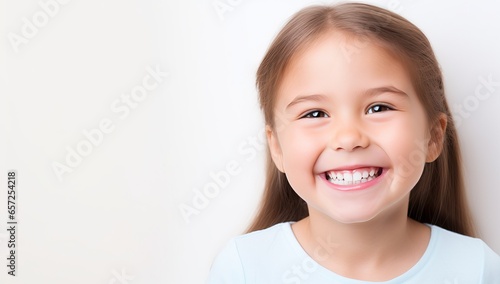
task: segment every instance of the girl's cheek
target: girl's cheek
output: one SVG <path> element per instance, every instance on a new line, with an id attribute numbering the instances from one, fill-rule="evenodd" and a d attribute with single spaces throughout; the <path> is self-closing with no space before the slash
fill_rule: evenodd
<path id="1" fill-rule="evenodd" d="M 297 168 L 302 167 L 312 167 L 315 161 L 325 147 L 325 143 L 321 142 L 325 139 L 321 135 L 310 133 L 300 130 L 292 130 L 282 137 L 282 147 L 285 163 L 294 164 L 293 167 Z"/>

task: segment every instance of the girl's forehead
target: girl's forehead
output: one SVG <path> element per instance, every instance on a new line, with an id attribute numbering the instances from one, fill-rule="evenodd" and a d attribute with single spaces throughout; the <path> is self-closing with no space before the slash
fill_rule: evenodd
<path id="1" fill-rule="evenodd" d="M 355 64 L 383 64 L 402 65 L 401 60 L 394 54 L 393 50 L 389 48 L 390 45 L 379 40 L 372 36 L 362 35 L 358 35 L 342 32 L 331 31 L 323 34 L 311 41 L 306 43 L 299 49 L 295 53 L 291 58 L 285 72 L 297 67 L 304 67 L 312 64 L 333 63 L 332 67 L 336 66 L 353 67 L 358 66 Z"/>
<path id="2" fill-rule="evenodd" d="M 283 74 L 278 90 L 278 100 L 285 94 L 293 94 L 299 92 L 328 92 L 332 91 L 345 92 L 362 91 L 363 88 L 371 88 L 378 84 L 391 85 L 398 85 L 402 88 L 411 88 L 412 82 L 409 72 L 401 61 L 377 40 L 367 37 L 351 35 L 338 32 L 330 32 L 319 37 L 302 48 L 292 57 Z"/>

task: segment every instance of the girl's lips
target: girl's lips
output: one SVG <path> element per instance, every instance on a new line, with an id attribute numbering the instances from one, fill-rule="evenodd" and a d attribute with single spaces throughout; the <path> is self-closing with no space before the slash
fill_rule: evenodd
<path id="1" fill-rule="evenodd" d="M 368 189 L 378 183 L 386 173 L 388 169 L 384 168 L 371 167 L 369 168 L 365 168 L 359 170 L 355 170 L 351 172 L 343 171 L 343 174 L 338 171 L 334 172 L 330 171 L 319 175 L 325 182 L 328 186 L 334 189 L 342 191 L 351 191 Z M 368 169 L 371 171 L 368 173 Z M 342 179 L 343 176 L 345 180 Z"/>

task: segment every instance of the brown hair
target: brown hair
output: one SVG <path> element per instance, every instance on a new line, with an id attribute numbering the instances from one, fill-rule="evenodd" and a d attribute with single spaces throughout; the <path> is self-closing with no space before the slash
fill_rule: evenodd
<path id="1" fill-rule="evenodd" d="M 269 48 L 258 69 L 256 82 L 259 93 L 260 104 L 264 114 L 266 124 L 274 129 L 275 125 L 274 102 L 276 94 L 286 68 L 294 56 L 313 41 L 329 31 L 335 30 L 367 40 L 375 41 L 397 56 L 407 66 L 420 101 L 427 114 L 429 122 L 435 124 L 441 114 L 445 114 L 448 120 L 443 139 L 443 148 L 440 155 L 434 162 L 426 163 L 422 176 L 410 193 L 408 216 L 420 222 L 432 224 L 462 234 L 472 236 L 474 232 L 469 211 L 466 203 L 459 145 L 455 126 L 445 98 L 442 75 L 428 39 L 417 27 L 402 17 L 390 11 L 371 5 L 355 3 L 346 3 L 332 6 L 313 6 L 305 8 L 295 14 L 279 33 Z M 284 174 L 277 169 L 272 160 L 268 149 L 267 158 L 267 173 L 264 194 L 260 208 L 248 232 L 266 228 L 281 222 L 300 220 L 308 216 L 307 204 L 295 193 Z"/>

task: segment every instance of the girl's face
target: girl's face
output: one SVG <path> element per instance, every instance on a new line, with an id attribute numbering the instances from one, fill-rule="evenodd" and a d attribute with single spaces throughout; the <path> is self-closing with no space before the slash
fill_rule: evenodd
<path id="1" fill-rule="evenodd" d="M 425 163 L 436 159 L 441 148 L 431 137 L 425 112 L 417 97 L 410 78 L 403 65 L 383 49 L 372 42 L 361 42 L 340 33 L 330 32 L 314 42 L 303 51 L 295 56 L 287 68 L 279 88 L 274 109 L 275 119 L 275 129 L 268 128 L 268 141 L 273 159 L 279 170 L 285 173 L 291 185 L 298 195 L 307 202 L 309 209 L 343 223 L 354 223 L 367 221 L 384 213 L 389 214 L 395 210 L 406 213 L 410 192 L 421 176 Z M 436 130 L 441 136 L 447 120 L 442 118 Z"/>

